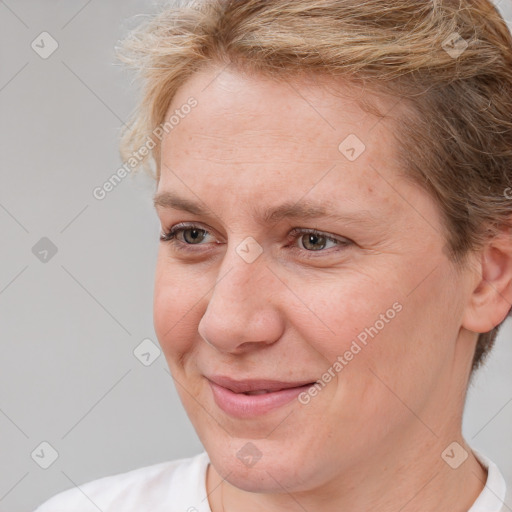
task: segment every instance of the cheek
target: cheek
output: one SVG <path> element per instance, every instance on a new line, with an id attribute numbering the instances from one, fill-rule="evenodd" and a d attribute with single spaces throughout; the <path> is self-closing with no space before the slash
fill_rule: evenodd
<path id="1" fill-rule="evenodd" d="M 368 343 L 347 367 L 344 376 L 351 389 L 364 390 L 364 395 L 358 397 L 361 402 L 369 405 L 369 415 L 378 414 L 384 417 L 392 415 L 402 415 L 407 412 L 401 405 L 401 400 L 414 410 L 420 410 L 435 394 L 444 375 L 448 375 L 453 361 L 453 352 L 460 323 L 460 299 L 457 295 L 457 285 L 448 269 L 440 265 L 437 270 L 417 287 L 413 286 L 405 287 L 387 295 L 386 300 L 380 304 L 384 307 L 388 307 L 395 302 L 399 302 L 401 308 L 388 323 L 378 323 L 379 313 L 385 313 L 385 310 L 378 312 L 377 316 L 367 316 L 367 320 L 375 329 L 370 330 L 376 335 L 368 338 Z M 364 325 L 364 332 L 369 334 L 369 325 Z M 422 279 L 416 278 L 416 283 Z"/>
<path id="2" fill-rule="evenodd" d="M 419 387 L 432 385 L 429 381 L 445 364 L 450 338 L 457 335 L 457 321 L 451 295 L 447 288 L 450 276 L 442 267 L 412 292 L 419 280 L 415 275 L 401 274 L 384 269 L 374 273 L 348 272 L 342 276 L 334 276 L 328 280 L 307 283 L 299 280 L 289 281 L 290 286 L 303 303 L 297 302 L 295 315 L 288 309 L 298 335 L 308 343 L 321 356 L 315 366 L 318 372 L 331 372 L 330 376 L 324 373 L 326 380 L 338 382 L 340 397 L 343 401 L 350 400 L 345 390 L 351 389 L 350 395 L 359 399 L 360 393 L 368 393 L 365 402 L 372 407 L 377 396 L 388 394 L 389 400 L 394 398 L 379 381 L 378 377 L 397 389 L 409 388 L 412 395 L 421 393 L 421 389 L 413 390 L 412 382 L 417 382 Z"/>
<path id="3" fill-rule="evenodd" d="M 194 342 L 198 339 L 197 326 L 200 320 L 200 308 L 202 303 L 201 299 L 209 289 L 209 285 L 205 282 L 205 278 L 190 270 L 185 270 L 178 265 L 172 265 L 165 261 L 165 256 L 160 253 L 156 264 L 153 304 L 153 319 L 156 335 L 167 359 L 171 363 L 194 348 Z"/>
<path id="4" fill-rule="evenodd" d="M 289 286 L 300 301 L 291 297 L 296 309 L 295 322 L 295 326 L 306 340 L 331 359 L 349 349 L 352 341 L 358 338 L 363 343 L 371 338 L 368 329 L 375 335 L 375 323 L 379 337 L 399 315 L 396 309 L 401 309 L 400 305 L 393 307 L 400 300 L 394 282 L 386 283 L 369 273 L 346 272 L 342 274 L 330 276 L 325 279 L 308 280 L 296 279 L 289 281 Z"/>

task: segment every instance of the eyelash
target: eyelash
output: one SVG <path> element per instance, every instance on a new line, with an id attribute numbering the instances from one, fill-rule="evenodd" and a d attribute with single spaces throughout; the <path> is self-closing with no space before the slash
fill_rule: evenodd
<path id="1" fill-rule="evenodd" d="M 181 241 L 176 238 L 177 234 L 189 229 L 196 229 L 209 234 L 209 231 L 196 224 L 178 223 L 166 232 L 161 233 L 160 240 L 171 244 L 179 251 L 197 252 L 197 250 L 192 248 L 195 245 L 204 245 L 202 244 L 190 244 Z M 296 240 L 301 236 L 307 234 L 311 234 L 323 237 L 325 239 L 336 243 L 340 249 L 350 245 L 354 242 L 346 238 L 340 239 L 336 238 L 314 229 L 304 228 L 293 228 L 288 235 Z M 301 247 L 293 247 L 291 248 L 305 254 L 306 257 L 316 258 L 317 256 L 313 253 L 320 253 L 320 255 L 327 253 L 330 254 L 329 249 L 322 249 L 315 251 L 299 248 Z M 335 249 L 333 246 L 331 249 Z"/>

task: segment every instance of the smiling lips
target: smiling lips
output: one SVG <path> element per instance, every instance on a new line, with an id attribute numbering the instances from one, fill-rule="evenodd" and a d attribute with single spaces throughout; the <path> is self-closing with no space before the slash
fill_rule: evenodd
<path id="1" fill-rule="evenodd" d="M 214 400 L 218 407 L 228 414 L 238 418 L 248 418 L 266 413 L 288 403 L 316 382 L 311 380 L 295 382 L 287 382 L 263 379 L 235 380 L 228 377 L 218 376 L 207 377 L 211 388 Z"/>

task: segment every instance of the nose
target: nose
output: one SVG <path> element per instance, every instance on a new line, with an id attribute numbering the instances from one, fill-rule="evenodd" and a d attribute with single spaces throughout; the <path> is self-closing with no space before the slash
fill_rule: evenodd
<path id="1" fill-rule="evenodd" d="M 215 276 L 216 283 L 213 289 L 205 312 L 198 325 L 198 332 L 209 345 L 224 353 L 242 353 L 272 344 L 282 336 L 284 325 L 283 315 L 279 305 L 280 289 L 284 286 L 268 267 L 264 253 L 251 263 L 246 262 L 233 248 L 228 248 L 224 259 Z"/>

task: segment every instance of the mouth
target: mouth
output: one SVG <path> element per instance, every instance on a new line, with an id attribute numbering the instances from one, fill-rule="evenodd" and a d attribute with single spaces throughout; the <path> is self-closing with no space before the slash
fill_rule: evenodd
<path id="1" fill-rule="evenodd" d="M 239 418 L 249 418 L 265 414 L 289 403 L 301 393 L 310 388 L 317 381 L 309 380 L 290 382 L 262 379 L 235 380 L 228 377 L 218 376 L 207 377 L 216 405 L 228 415 Z"/>

